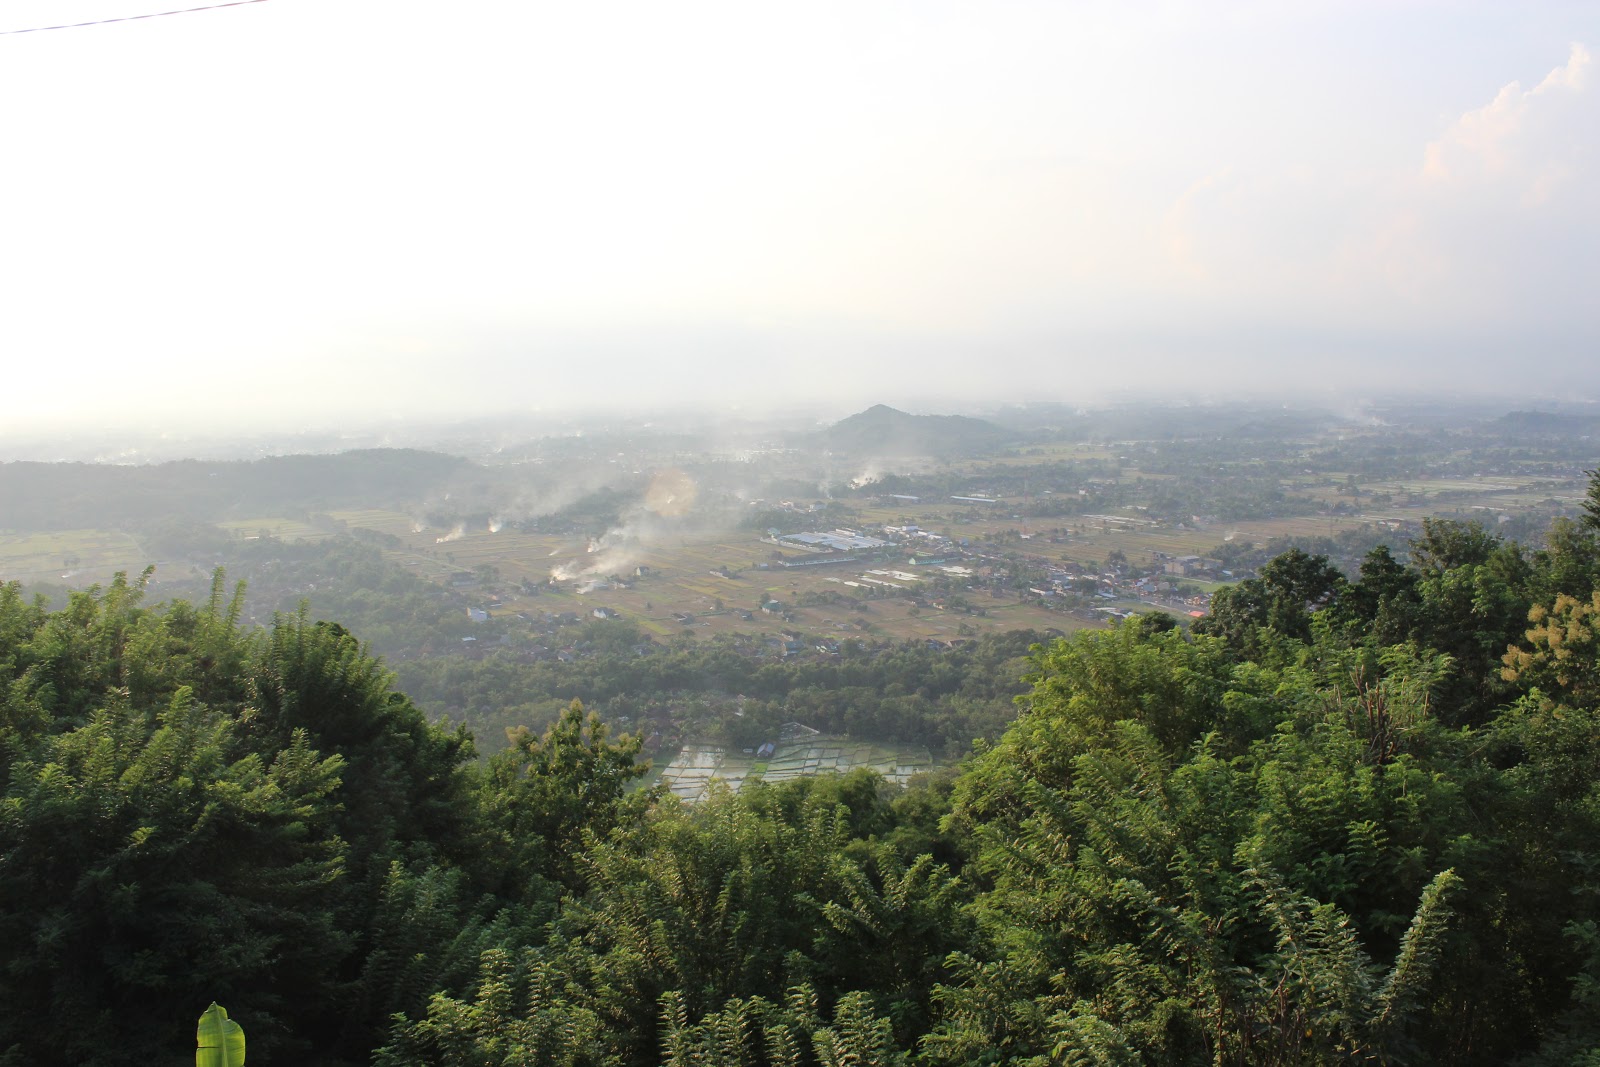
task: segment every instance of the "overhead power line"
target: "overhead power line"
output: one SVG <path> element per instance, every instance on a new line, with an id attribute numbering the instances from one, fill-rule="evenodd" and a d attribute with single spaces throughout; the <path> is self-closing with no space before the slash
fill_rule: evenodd
<path id="1" fill-rule="evenodd" d="M 228 0 L 228 2 L 218 3 L 184 9 L 179 9 L 68 24 L 32 27 L 21 29 L 0 31 L 0 35 L 9 35 L 77 28 L 175 15 L 185 14 L 265 2 L 267 0 Z"/>

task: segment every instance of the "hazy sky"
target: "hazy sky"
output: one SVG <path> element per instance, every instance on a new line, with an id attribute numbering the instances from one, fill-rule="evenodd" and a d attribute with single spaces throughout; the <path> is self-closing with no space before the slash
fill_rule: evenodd
<path id="1" fill-rule="evenodd" d="M 6 421 L 34 426 L 91 415 L 293 426 L 414 411 L 496 411 L 672 401 L 751 407 L 818 396 L 936 408 L 939 398 L 1069 399 L 1104 388 L 1356 385 L 1369 378 L 1451 388 L 1600 393 L 1600 4 L 1351 2 L 726 2 L 411 3 L 406 0 L 273 0 L 218 11 L 0 38 L 0 377 Z M 0 30 L 187 7 L 173 0 L 4 0 Z"/>

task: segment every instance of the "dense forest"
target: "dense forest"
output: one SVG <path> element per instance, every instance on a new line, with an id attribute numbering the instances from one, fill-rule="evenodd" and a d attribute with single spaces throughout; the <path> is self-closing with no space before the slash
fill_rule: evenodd
<path id="1" fill-rule="evenodd" d="M 300 610 L 251 627 L 221 576 L 201 602 L 147 603 L 137 579 L 74 595 L 63 609 L 0 586 L 0 1065 L 187 1063 L 195 1016 L 216 1000 L 246 1029 L 253 1064 L 1015 1064 L 1600 1063 L 1600 644 L 1600 476 L 1594 476 L 1581 521 L 1559 521 L 1535 552 L 1464 521 L 1429 520 L 1402 563 L 1380 546 L 1348 577 L 1324 557 L 1291 550 L 1217 597 L 1210 615 L 1188 631 L 1157 615 L 1039 645 L 1023 665 L 1015 721 L 956 765 L 897 790 L 865 772 L 719 792 L 691 807 L 642 784 L 641 742 L 573 702 L 542 730 L 511 731 L 509 747 L 481 757 L 469 730 L 424 716 L 358 634 Z M 1003 642 L 960 663 L 983 679 L 973 698 L 994 699 L 997 665 L 1015 662 Z M 847 686 L 843 673 L 785 689 Z"/>

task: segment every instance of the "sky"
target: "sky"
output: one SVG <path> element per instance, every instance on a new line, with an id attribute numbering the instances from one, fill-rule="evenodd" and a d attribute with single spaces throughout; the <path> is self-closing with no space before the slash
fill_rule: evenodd
<path id="1" fill-rule="evenodd" d="M 195 13 L 0 38 L 0 421 L 29 431 L 93 423 L 301 429 L 371 419 L 675 405 L 748 411 L 797 402 L 949 411 L 985 401 L 1075 400 L 1115 392 L 1433 389 L 1600 397 L 1600 3 L 1234 2 L 852 0 L 421 4 L 403 0 L 268 0 Z M 4 0 L 0 31 L 149 13 L 205 0 Z"/>

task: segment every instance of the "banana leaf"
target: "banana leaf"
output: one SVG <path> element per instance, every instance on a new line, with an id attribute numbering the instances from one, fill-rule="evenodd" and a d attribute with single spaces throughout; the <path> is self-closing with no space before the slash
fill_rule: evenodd
<path id="1" fill-rule="evenodd" d="M 245 1038 L 242 1028 L 228 1017 L 227 1011 L 215 1002 L 198 1018 L 196 1067 L 243 1067 L 245 1060 Z"/>

